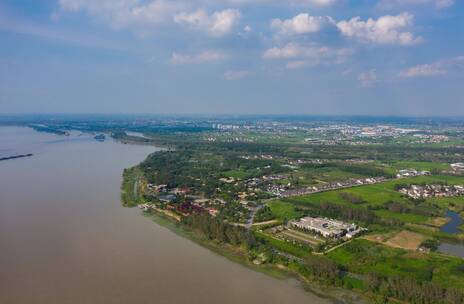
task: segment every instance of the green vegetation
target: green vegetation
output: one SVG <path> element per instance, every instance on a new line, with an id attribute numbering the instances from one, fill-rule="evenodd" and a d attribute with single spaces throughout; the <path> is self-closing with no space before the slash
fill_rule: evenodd
<path id="1" fill-rule="evenodd" d="M 141 201 L 141 196 L 139 192 L 140 185 L 139 185 L 141 178 L 143 175 L 142 171 L 137 167 L 132 167 L 134 168 L 125 169 L 123 173 L 123 182 L 121 188 L 121 199 L 124 206 L 129 207 L 133 207 L 138 205 Z"/>
<path id="2" fill-rule="evenodd" d="M 446 163 L 427 162 L 411 161 L 396 161 L 392 163 L 392 167 L 396 169 L 412 168 L 418 170 L 424 170 L 428 171 L 439 170 L 439 171 L 444 170 L 448 170 L 450 169 L 450 165 Z"/>
<path id="3" fill-rule="evenodd" d="M 368 139 L 361 145 L 345 145 L 307 144 L 302 135 L 288 136 L 284 133 L 243 132 L 238 135 L 231 132 L 210 132 L 191 133 L 191 137 L 182 134 L 174 136 L 168 132 L 151 136 L 154 142 L 161 142 L 174 148 L 151 155 L 137 167 L 125 171 L 122 197 L 125 205 L 133 206 L 139 203 L 148 203 L 140 207 L 150 212 L 160 213 L 179 222 L 180 226 L 202 240 L 226 251 L 241 252 L 253 266 L 267 269 L 283 267 L 307 281 L 354 290 L 381 302 L 400 301 L 415 303 L 459 303 L 463 300 L 464 280 L 462 260 L 436 253 L 438 242 L 444 239 L 459 240 L 459 235 L 452 236 L 438 231 L 447 210 L 464 211 L 464 197 L 431 197 L 424 199 L 413 199 L 399 192 L 402 187 L 433 184 L 464 185 L 464 176 L 451 175 L 449 163 L 459 161 L 460 150 L 456 148 L 429 146 L 417 143 L 417 137 L 402 138 L 404 144 L 392 145 L 390 140 Z M 312 235 L 306 231 L 292 230 L 286 223 L 304 216 L 325 217 L 340 220 L 368 228 L 351 241 Z M 400 169 L 430 170 L 431 175 L 397 179 L 396 175 Z M 325 190 L 317 193 L 298 195 L 314 191 L 314 187 Z M 402 236 L 410 239 L 402 242 Z M 267 222 L 259 226 L 253 224 Z M 122 134 L 120 138 L 129 139 Z"/>
<path id="4" fill-rule="evenodd" d="M 304 258 L 310 256 L 311 252 L 311 248 L 307 246 L 294 244 L 290 242 L 282 241 L 284 240 L 277 239 L 266 234 L 255 231 L 254 233 L 256 240 L 268 245 L 282 252 L 290 254 L 300 258 Z"/>
<path id="5" fill-rule="evenodd" d="M 294 219 L 299 217 L 302 216 L 302 212 L 298 212 L 293 204 L 286 202 L 278 200 L 276 200 L 269 202 L 268 205 L 271 210 L 271 211 L 276 218 L 282 221 L 285 220 Z"/>
<path id="6" fill-rule="evenodd" d="M 430 221 L 433 216 L 443 215 L 447 209 L 451 209 L 464 210 L 464 201 L 462 197 L 440 198 L 431 198 L 420 201 L 413 201 L 400 193 L 396 189 L 399 185 L 416 184 L 435 184 L 439 183 L 464 185 L 464 177 L 456 176 L 450 176 L 436 175 L 434 176 L 421 176 L 410 178 L 393 180 L 377 184 L 354 187 L 349 189 L 336 190 L 285 199 L 284 202 L 303 207 L 318 208 L 324 203 L 331 202 L 331 203 L 346 206 L 350 206 L 355 209 L 360 209 L 371 210 L 379 217 L 387 219 L 393 219 L 403 223 L 424 224 Z M 398 206 L 403 206 L 403 208 L 395 209 L 394 203 Z"/>
<path id="7" fill-rule="evenodd" d="M 364 275 L 369 274 L 375 274 L 382 277 L 406 277 L 413 278 L 419 282 L 432 282 L 443 287 L 449 287 L 460 289 L 464 289 L 464 281 L 462 277 L 464 271 L 462 259 L 450 257 L 434 253 L 427 256 L 420 254 L 413 253 L 407 250 L 392 248 L 365 240 L 356 240 L 329 253 L 328 257 L 333 260 L 339 265 L 351 272 Z"/>

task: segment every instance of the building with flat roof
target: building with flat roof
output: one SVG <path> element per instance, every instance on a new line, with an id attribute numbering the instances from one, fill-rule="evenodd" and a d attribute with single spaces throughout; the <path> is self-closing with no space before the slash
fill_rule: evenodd
<path id="1" fill-rule="evenodd" d="M 362 230 L 356 224 L 352 224 L 332 219 L 325 218 L 319 217 L 316 218 L 307 216 L 297 221 L 290 222 L 290 225 L 293 227 L 312 232 L 317 233 L 321 235 L 326 238 L 340 238 L 346 236 L 351 238 Z"/>

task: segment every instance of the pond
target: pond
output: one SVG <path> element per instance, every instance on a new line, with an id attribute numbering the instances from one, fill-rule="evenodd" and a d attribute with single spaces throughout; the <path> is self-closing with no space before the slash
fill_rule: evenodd
<path id="1" fill-rule="evenodd" d="M 457 213 L 453 211 L 447 211 L 447 215 L 451 220 L 447 224 L 442 227 L 440 231 L 446 233 L 452 234 L 456 234 L 460 232 L 459 228 L 464 222 L 463 218 Z M 464 244 L 453 244 L 444 242 L 438 247 L 438 251 L 447 254 L 464 258 Z"/>

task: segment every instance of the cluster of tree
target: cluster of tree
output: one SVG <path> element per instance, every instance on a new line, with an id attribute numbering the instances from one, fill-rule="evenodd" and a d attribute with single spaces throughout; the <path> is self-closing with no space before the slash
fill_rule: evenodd
<path id="1" fill-rule="evenodd" d="M 401 145 L 372 145 L 368 146 L 364 145 L 333 145 L 328 148 L 326 145 L 320 145 L 302 146 L 293 145 L 292 149 L 306 152 L 305 157 L 317 158 L 322 159 L 346 160 L 355 158 L 376 160 L 386 162 L 397 160 L 424 161 L 429 162 L 459 162 L 459 154 L 454 153 L 462 153 L 462 149 L 450 147 L 442 148 L 422 146 L 424 147 L 417 147 Z"/>
<path id="2" fill-rule="evenodd" d="M 264 175 L 283 173 L 290 169 L 286 167 L 283 167 L 280 161 L 264 159 L 245 159 L 241 157 L 244 153 L 239 153 L 235 151 L 224 151 L 220 147 L 212 145 L 195 146 L 183 144 L 174 151 L 161 151 L 151 155 L 143 162 L 139 165 L 148 181 L 155 184 L 167 184 L 169 188 L 183 187 L 194 189 L 196 193 L 203 193 L 206 197 L 217 196 L 221 196 L 228 201 L 233 200 L 238 192 L 246 191 L 246 187 L 242 184 L 225 183 L 220 181 L 220 177 L 225 177 L 229 171 L 238 170 L 245 173 L 245 178 L 257 177 Z"/>
<path id="3" fill-rule="evenodd" d="M 397 213 L 409 213 L 426 216 L 430 217 L 431 216 L 438 216 L 440 213 L 440 209 L 437 205 L 428 203 L 424 200 L 414 200 L 415 205 L 410 205 L 400 202 L 390 200 L 384 203 L 383 207 L 379 205 L 378 209 L 384 208 L 389 211 Z"/>
<path id="4" fill-rule="evenodd" d="M 319 164 L 315 163 L 306 163 L 302 165 L 302 168 L 309 169 L 323 169 L 321 168 L 338 169 L 350 173 L 371 177 L 377 177 L 382 176 L 391 177 L 391 174 L 386 172 L 384 169 L 376 167 L 371 164 L 367 165 L 359 164 L 348 164 L 335 161 L 331 162 Z"/>
<path id="5" fill-rule="evenodd" d="M 336 167 L 336 163 L 332 162 L 328 163 L 305 163 L 301 165 L 301 168 L 308 169 L 315 169 L 328 168 L 332 168 Z"/>
<path id="6" fill-rule="evenodd" d="M 415 304 L 454 304 L 463 303 L 464 299 L 464 294 L 458 290 L 450 288 L 444 288 L 432 282 L 421 282 L 409 277 L 382 277 L 374 273 L 371 273 L 366 276 L 365 282 L 369 291 L 379 294 L 387 298 L 395 298 Z"/>
<path id="7" fill-rule="evenodd" d="M 370 165 L 343 165 L 339 168 L 343 170 L 343 171 L 355 174 L 363 175 L 364 176 L 375 177 L 386 176 L 391 177 L 391 174 L 388 173 L 384 170 L 380 168 Z"/>
<path id="8" fill-rule="evenodd" d="M 129 169 L 124 169 L 123 174 L 123 181 L 121 185 L 121 200 L 124 206 L 128 207 L 132 207 L 136 206 L 139 202 L 138 203 L 138 198 L 134 192 L 134 184 L 136 181 L 135 170 L 137 169 L 133 168 L 127 168 Z"/>
<path id="9" fill-rule="evenodd" d="M 421 247 L 427 248 L 428 249 L 432 251 L 436 251 L 437 250 L 439 245 L 440 245 L 440 241 L 439 241 L 435 239 L 427 239 L 421 243 Z"/>
<path id="10" fill-rule="evenodd" d="M 249 216 L 250 211 L 241 204 L 237 202 L 229 202 L 229 203 L 222 207 L 221 210 L 220 214 L 217 216 L 217 220 L 223 221 L 225 220 L 229 222 L 236 222 L 245 223 Z"/>
<path id="11" fill-rule="evenodd" d="M 274 216 L 271 210 L 268 206 L 263 206 L 256 214 L 254 219 L 256 223 L 257 222 L 261 222 L 271 220 L 275 217 Z"/>
<path id="12" fill-rule="evenodd" d="M 304 265 L 307 276 L 308 274 L 315 280 L 330 285 L 336 285 L 340 281 L 342 274 L 342 270 L 336 263 L 329 259 L 324 257 L 314 256 L 310 256 L 305 260 Z"/>
<path id="13" fill-rule="evenodd" d="M 185 149 L 173 151 L 163 151 L 151 155 L 143 162 L 140 165 L 148 182 L 158 184 L 166 184 L 170 188 L 182 187 L 189 188 L 193 188 L 198 191 L 202 191 L 209 194 L 215 193 L 217 187 L 219 186 L 217 165 L 212 162 L 199 162 L 198 159 L 204 159 L 198 155 L 198 151 L 186 150 Z"/>
<path id="14" fill-rule="evenodd" d="M 351 203 L 354 204 L 361 204 L 365 203 L 365 200 L 361 197 L 351 193 L 347 192 L 341 192 L 340 195 L 340 197 L 346 201 Z"/>
<path id="15" fill-rule="evenodd" d="M 231 225 L 212 217 L 207 214 L 195 214 L 190 216 L 182 218 L 182 223 L 190 228 L 195 231 L 199 233 L 206 238 L 210 240 L 214 240 L 223 243 L 229 243 L 234 245 L 238 245 L 243 243 L 247 243 L 249 238 L 249 234 L 244 228 L 236 226 Z"/>
<path id="16" fill-rule="evenodd" d="M 389 200 L 391 201 L 387 201 L 384 205 L 385 208 L 389 211 L 397 213 L 406 213 L 410 211 L 410 210 L 409 206 L 403 203 L 398 202 Z"/>
<path id="17" fill-rule="evenodd" d="M 380 219 L 371 211 L 364 208 L 356 208 L 344 205 L 341 205 L 328 202 L 324 202 L 326 203 L 321 203 L 318 207 L 311 210 L 311 214 L 316 214 L 327 217 L 332 218 L 336 218 L 348 221 L 354 221 L 369 224 L 378 222 Z"/>
<path id="18" fill-rule="evenodd" d="M 52 127 L 48 126 L 30 125 L 28 126 L 38 132 L 50 133 L 58 135 L 66 135 L 67 133 L 68 132 Z"/>

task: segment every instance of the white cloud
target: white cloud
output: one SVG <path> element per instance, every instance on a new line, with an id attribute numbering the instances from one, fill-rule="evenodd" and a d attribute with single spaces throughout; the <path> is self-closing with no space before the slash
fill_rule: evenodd
<path id="1" fill-rule="evenodd" d="M 335 0 L 297 0 L 293 2 L 304 4 L 308 4 L 318 6 L 328 6 L 333 4 L 337 1 Z"/>
<path id="2" fill-rule="evenodd" d="M 263 59 L 272 60 L 288 60 L 285 68 L 292 69 L 297 69 L 323 64 L 339 64 L 345 62 L 349 56 L 353 54 L 354 50 L 346 48 L 332 48 L 315 44 L 309 44 L 289 43 L 282 47 L 274 47 L 265 51 L 263 55 Z"/>
<path id="3" fill-rule="evenodd" d="M 154 0 L 150 2 L 142 2 L 138 0 L 101 0 L 97 1 L 93 0 L 58 0 L 62 10 L 75 12 L 80 11 L 84 11 L 93 16 L 101 19 L 108 23 L 113 27 L 117 28 L 130 27 L 138 27 L 142 26 L 147 27 L 159 24 L 166 21 L 177 12 L 186 6 L 180 2 L 163 0 Z"/>
<path id="4" fill-rule="evenodd" d="M 424 77 L 440 75 L 446 74 L 446 71 L 440 67 L 432 64 L 424 64 L 422 65 L 418 65 L 410 68 L 400 73 L 400 76 L 409 78 L 414 77 Z"/>
<path id="5" fill-rule="evenodd" d="M 355 17 L 348 21 L 341 21 L 336 24 L 343 36 L 360 40 L 366 42 L 370 42 L 380 44 L 388 44 L 411 45 L 416 44 L 422 41 L 422 37 L 417 37 L 406 29 L 412 25 L 414 17 L 413 15 L 406 13 L 402 13 L 396 16 L 386 15 L 379 18 L 377 20 L 370 18 L 363 22 L 360 17 Z"/>
<path id="6" fill-rule="evenodd" d="M 286 1 L 278 0 L 202 0 L 200 1 L 206 4 L 216 4 L 221 3 L 237 5 L 242 5 L 240 6 L 249 5 L 263 5 L 270 4 L 274 6 L 276 5 L 283 6 L 309 6 L 307 5 L 322 7 L 331 5 L 335 3 L 340 0 L 290 0 Z"/>
<path id="7" fill-rule="evenodd" d="M 240 11 L 235 9 L 227 9 L 215 12 L 209 15 L 202 9 L 191 12 L 186 12 L 192 5 L 189 1 L 181 0 L 97 0 L 59 0 L 59 4 L 62 11 L 68 11 L 75 12 L 82 11 L 107 23 L 112 27 L 117 28 L 122 28 L 133 27 L 139 30 L 150 32 L 153 31 L 153 26 L 174 20 L 177 23 L 206 31 L 212 36 L 223 36 L 231 32 L 240 19 L 241 15 Z"/>
<path id="8" fill-rule="evenodd" d="M 318 59 L 332 57 L 345 57 L 352 54 L 354 52 L 350 49 L 343 48 L 339 49 L 330 48 L 325 46 L 321 46 L 313 44 L 308 45 L 304 45 L 297 43 L 289 43 L 284 46 L 280 48 L 278 47 L 274 47 L 266 50 L 263 56 L 264 59 L 294 59 L 301 58 Z"/>
<path id="9" fill-rule="evenodd" d="M 290 19 L 285 20 L 277 19 L 273 19 L 271 22 L 271 29 L 282 35 L 303 34 L 318 32 L 319 31 L 326 26 L 335 23 L 333 19 L 327 16 L 312 16 L 306 13 L 302 13 L 297 15 Z"/>
<path id="10" fill-rule="evenodd" d="M 226 10 L 215 12 L 212 19 L 213 20 L 212 25 L 210 31 L 213 35 L 220 35 L 218 36 L 224 35 L 230 32 L 236 24 L 240 18 L 241 14 L 239 10 L 233 9 L 226 9 Z"/>
<path id="11" fill-rule="evenodd" d="M 376 83 L 378 80 L 376 71 L 373 69 L 371 69 L 371 70 L 363 72 L 358 76 L 358 79 L 363 87 L 369 87 Z"/>
<path id="12" fill-rule="evenodd" d="M 444 75 L 448 73 L 452 69 L 460 69 L 464 67 L 464 56 L 460 56 L 454 58 L 442 60 L 433 63 L 417 65 L 409 68 L 399 73 L 400 77 L 406 78 L 427 77 Z"/>
<path id="13" fill-rule="evenodd" d="M 170 62 L 174 65 L 195 64 L 209 63 L 221 61 L 227 58 L 225 53 L 221 51 L 213 50 L 208 50 L 195 54 L 184 54 L 175 52 L 172 54 Z"/>
<path id="14" fill-rule="evenodd" d="M 174 20 L 176 23 L 184 25 L 188 25 L 194 28 L 201 28 L 209 26 L 210 20 L 209 21 L 210 18 L 204 10 L 200 9 L 192 13 L 182 12 L 174 16 Z"/>
<path id="15" fill-rule="evenodd" d="M 234 29 L 238 22 L 241 16 L 241 11 L 234 9 L 227 9 L 220 11 L 215 12 L 209 16 L 204 10 L 201 9 L 196 11 L 188 13 L 189 12 L 182 12 L 174 16 L 174 21 L 179 24 L 187 26 L 199 30 L 204 30 L 208 32 L 211 36 L 220 37 L 230 33 Z"/>
<path id="16" fill-rule="evenodd" d="M 229 70 L 225 72 L 224 73 L 224 78 L 227 80 L 231 80 L 229 81 L 241 79 L 248 76 L 250 73 L 249 71 L 245 70 Z"/>
<path id="17" fill-rule="evenodd" d="M 404 6 L 421 5 L 429 4 L 433 4 L 436 8 L 441 9 L 447 8 L 452 6 L 453 4 L 454 6 L 454 0 L 381 0 L 378 5 L 382 8 L 387 9 Z"/>

